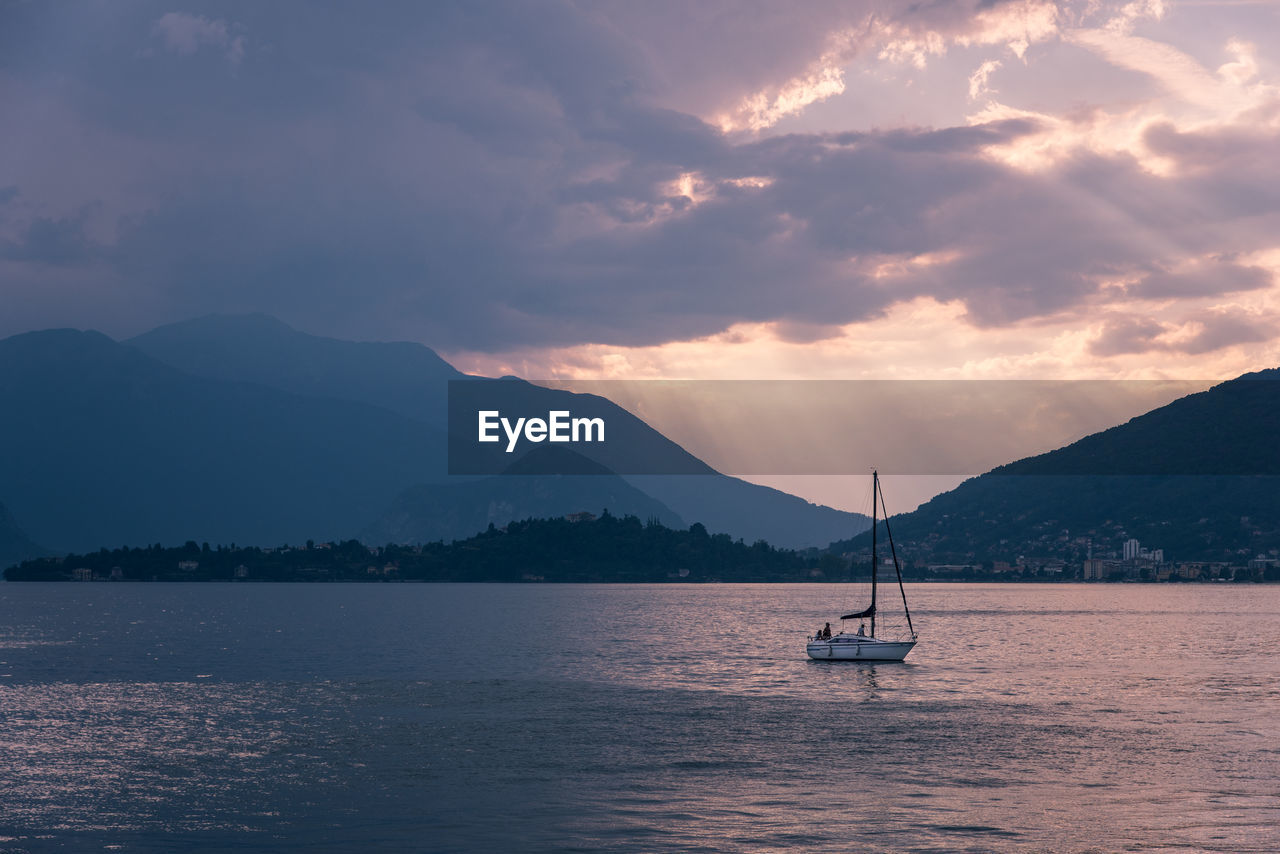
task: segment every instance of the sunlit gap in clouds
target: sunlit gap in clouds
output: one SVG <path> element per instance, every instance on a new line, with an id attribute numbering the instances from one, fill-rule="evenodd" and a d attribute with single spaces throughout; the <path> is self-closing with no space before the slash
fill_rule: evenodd
<path id="1" fill-rule="evenodd" d="M 1223 341 L 1221 347 L 1190 352 L 1174 346 L 1134 347 L 1116 352 L 1106 349 L 1111 322 L 1124 318 L 1151 317 L 1151 300 L 1113 300 L 1113 304 L 1002 327 L 978 327 L 967 320 L 963 303 L 923 297 L 891 306 L 882 317 L 859 323 L 823 327 L 805 323 L 741 323 L 706 338 L 643 346 L 588 344 L 565 347 L 535 347 L 496 353 L 443 351 L 452 363 L 472 374 L 559 379 L 1015 379 L 1225 379 L 1280 364 L 1280 347 L 1273 340 Z M 1221 298 L 1211 294 L 1195 299 L 1153 301 L 1166 306 L 1163 315 L 1183 318 L 1160 326 L 1164 332 L 1184 334 L 1236 315 L 1215 307 Z M 1247 318 L 1252 313 L 1259 322 L 1280 312 L 1280 291 L 1273 285 L 1238 297 Z M 1280 250 L 1271 250 L 1241 260 L 1264 268 L 1272 278 L 1280 274 Z M 1126 283 L 1115 283 L 1114 290 L 1124 292 Z"/>

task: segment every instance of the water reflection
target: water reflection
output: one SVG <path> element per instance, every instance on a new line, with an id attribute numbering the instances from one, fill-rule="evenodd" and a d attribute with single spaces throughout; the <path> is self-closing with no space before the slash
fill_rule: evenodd
<path id="1" fill-rule="evenodd" d="M 892 663 L 888 665 L 850 660 L 810 660 L 807 666 L 817 669 L 813 684 L 825 684 L 828 690 L 836 693 L 840 699 L 867 701 L 876 699 L 879 695 L 880 685 L 877 676 L 877 668 L 885 668 L 894 670 L 908 666 L 903 662 Z"/>

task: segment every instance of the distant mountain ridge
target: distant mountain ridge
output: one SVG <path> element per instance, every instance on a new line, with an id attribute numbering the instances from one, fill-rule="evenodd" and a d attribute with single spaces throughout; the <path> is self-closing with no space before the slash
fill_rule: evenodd
<path id="1" fill-rule="evenodd" d="M 191 373 L 217 369 L 218 377 L 260 383 L 283 390 L 373 403 L 405 416 L 444 420 L 446 385 L 450 380 L 481 379 L 459 372 L 424 345 L 345 342 L 303 334 L 266 315 L 214 315 L 163 327 L 130 340 L 130 344 Z M 811 503 L 793 495 L 728 476 L 702 475 L 622 475 L 623 479 L 691 523 L 700 520 L 710 529 L 752 542 L 763 537 L 775 545 L 794 548 L 823 546 L 832 540 L 866 528 L 866 517 Z M 544 388 L 510 377 L 523 392 L 524 404 L 532 409 L 572 408 L 576 414 L 600 413 L 608 418 L 613 436 L 621 429 L 628 436 L 631 455 L 649 454 L 669 460 L 667 470 L 707 470 L 711 469 L 634 415 L 602 397 Z M 419 483 L 411 496 L 387 509 L 395 518 L 375 520 L 362 530 L 428 530 L 426 522 L 408 523 L 403 513 L 409 506 L 429 507 Z M 348 360 L 332 375 L 308 371 L 312 360 L 325 365 L 340 358 Z M 422 376 L 394 364 L 401 355 L 420 367 Z M 407 370 L 412 375 L 403 382 L 386 382 L 386 376 L 402 377 Z M 596 459 L 615 472 L 612 459 Z M 263 366 L 275 360 L 290 368 Z M 220 354 L 239 353 L 223 362 Z"/>
<path id="2" fill-rule="evenodd" d="M 1280 370 L 1273 369 L 1246 375 L 1183 398 L 1051 452 L 1005 464 L 925 503 L 914 512 L 892 517 L 893 533 L 905 552 L 917 558 L 942 562 L 1009 560 L 1035 555 L 1081 560 L 1088 556 L 1109 557 L 1130 538 L 1179 560 L 1241 561 L 1280 548 L 1280 397 Z M 832 543 L 833 549 L 866 548 L 867 536 Z"/>
<path id="3" fill-rule="evenodd" d="M 253 383 L 301 395 L 336 398 L 378 406 L 427 423 L 442 431 L 445 426 L 445 400 L 439 393 L 441 383 L 468 378 L 426 346 L 407 342 L 352 342 L 301 333 L 268 314 L 211 315 L 163 326 L 123 342 L 193 376 Z"/>
<path id="4" fill-rule="evenodd" d="M 1280 369 L 1270 369 L 1240 376 L 1132 418 L 1127 423 L 1087 436 L 1058 450 L 1012 462 L 992 470 L 993 475 L 1280 475 L 1280 380 Z"/>
<path id="5" fill-rule="evenodd" d="M 428 425 L 364 403 L 293 395 L 260 385 L 192 376 L 95 332 L 55 330 L 19 335 L 0 341 L 0 398 L 6 403 L 6 417 L 0 420 L 0 480 L 10 506 L 31 538 L 56 550 L 87 550 L 109 545 L 198 540 L 267 544 L 329 537 L 354 530 L 409 485 L 443 477 L 443 461 L 433 451 L 444 439 Z"/>
<path id="6" fill-rule="evenodd" d="M 430 539 L 475 533 L 464 528 L 510 515 L 547 516 L 567 511 L 633 513 L 675 524 L 703 521 L 710 529 L 752 542 L 762 537 L 785 547 L 817 546 L 865 526 L 865 519 L 722 475 L 653 480 L 644 486 L 606 474 L 595 484 L 567 479 L 535 489 L 492 483 L 475 487 L 445 476 L 445 389 L 451 380 L 470 379 L 422 345 L 343 342 L 300 333 L 267 316 L 210 316 L 157 329 L 122 344 L 96 332 L 53 330 L 0 339 L 0 393 L 8 416 L 0 422 L 0 489 L 31 540 L 56 550 L 86 551 L 106 546 L 203 541 L 261 545 L 346 538 L 371 529 Z M 644 453 L 684 455 L 696 465 L 705 465 L 631 414 L 601 398 L 527 386 L 534 402 L 602 408 L 634 434 Z"/>

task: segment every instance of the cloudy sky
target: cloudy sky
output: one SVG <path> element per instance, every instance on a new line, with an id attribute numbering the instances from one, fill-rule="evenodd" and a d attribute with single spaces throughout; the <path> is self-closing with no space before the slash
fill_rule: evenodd
<path id="1" fill-rule="evenodd" d="M 1243 0 L 750 2 L 272 3 L 94 2 L 63 4 L 0 1 L 0 335 L 53 326 L 95 327 L 119 338 L 203 313 L 263 311 L 318 335 L 425 342 L 468 371 L 542 378 L 1224 378 L 1280 362 L 1280 3 Z"/>
<path id="2" fill-rule="evenodd" d="M 427 342 L 467 369 L 539 377 L 1222 377 L 1280 362 L 1280 144 L 1280 4 L 1239 0 L 833 2 L 546 2 L 530 3 L 0 3 L 0 289 L 0 335 L 49 326 L 95 327 L 119 337 L 206 312 L 265 311 L 316 334 Z"/>

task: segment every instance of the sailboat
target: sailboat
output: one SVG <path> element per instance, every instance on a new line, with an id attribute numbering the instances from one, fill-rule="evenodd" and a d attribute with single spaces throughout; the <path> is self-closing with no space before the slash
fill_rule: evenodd
<path id="1" fill-rule="evenodd" d="M 883 511 L 884 501 L 877 472 L 873 470 L 872 499 L 871 598 L 869 606 L 863 610 L 842 616 L 840 621 L 861 620 L 857 633 L 841 631 L 833 636 L 827 629 L 808 638 L 806 650 L 809 657 L 818 660 L 902 661 L 916 644 L 917 636 L 912 625 L 898 561 L 889 526 L 887 510 L 884 510 L 884 523 L 889 542 L 906 621 L 906 632 L 901 636 L 889 639 L 876 636 L 878 559 L 877 550 L 877 504 Z M 866 627 L 869 620 L 870 630 L 868 634 Z"/>

